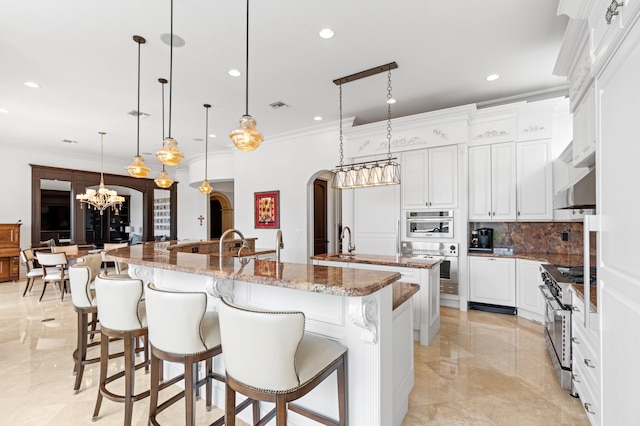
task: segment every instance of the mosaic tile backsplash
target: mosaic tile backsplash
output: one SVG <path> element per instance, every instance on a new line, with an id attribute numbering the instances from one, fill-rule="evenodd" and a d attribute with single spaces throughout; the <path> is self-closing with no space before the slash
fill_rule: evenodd
<path id="1" fill-rule="evenodd" d="M 579 222 L 471 222 L 469 227 L 470 231 L 479 228 L 493 228 L 494 247 L 512 247 L 515 253 L 547 253 L 583 255 L 583 224 Z M 593 232 L 590 244 L 592 254 L 595 254 L 595 238 Z M 562 233 L 566 233 L 568 237 L 567 241 L 562 240 Z"/>

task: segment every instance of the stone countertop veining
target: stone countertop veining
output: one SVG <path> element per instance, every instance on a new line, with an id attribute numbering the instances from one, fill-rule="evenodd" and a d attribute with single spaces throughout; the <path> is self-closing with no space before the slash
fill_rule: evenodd
<path id="1" fill-rule="evenodd" d="M 394 266 L 415 268 L 430 269 L 442 262 L 440 259 L 415 258 L 396 256 L 373 255 L 365 254 L 355 254 L 351 255 L 336 253 L 329 253 L 327 254 L 315 255 L 310 258 L 316 260 L 332 261 L 348 263 L 354 263 L 373 264 L 387 266 Z"/>
<path id="2" fill-rule="evenodd" d="M 395 272 L 389 272 L 282 262 L 263 259 L 236 258 L 228 256 L 219 257 L 213 254 L 189 253 L 167 250 L 165 246 L 155 243 L 146 243 L 113 250 L 106 255 L 107 260 L 124 262 L 130 264 L 208 276 L 225 279 L 235 280 L 312 292 L 353 297 L 365 296 L 374 293 L 400 279 L 401 275 Z"/>

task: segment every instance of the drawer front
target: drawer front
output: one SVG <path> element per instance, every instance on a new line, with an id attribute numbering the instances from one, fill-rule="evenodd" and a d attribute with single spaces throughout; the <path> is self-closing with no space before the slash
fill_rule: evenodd
<path id="1" fill-rule="evenodd" d="M 594 389 L 590 383 L 581 376 L 582 372 L 582 369 L 577 369 L 579 370 L 573 374 L 573 382 L 575 390 L 577 391 L 584 409 L 592 425 L 599 425 L 601 424 L 600 420 L 601 416 L 600 410 L 599 397 L 594 394 Z"/>
<path id="2" fill-rule="evenodd" d="M 441 283 L 440 286 L 440 292 L 443 294 L 451 294 L 455 295 L 459 294 L 458 289 L 458 284 Z"/>

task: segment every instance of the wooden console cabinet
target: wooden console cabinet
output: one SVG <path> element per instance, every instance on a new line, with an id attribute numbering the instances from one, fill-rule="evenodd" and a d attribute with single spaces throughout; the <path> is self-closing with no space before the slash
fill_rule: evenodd
<path id="1" fill-rule="evenodd" d="M 21 224 L 0 224 L 0 282 L 13 281 L 19 280 L 20 264 L 20 228 Z"/>

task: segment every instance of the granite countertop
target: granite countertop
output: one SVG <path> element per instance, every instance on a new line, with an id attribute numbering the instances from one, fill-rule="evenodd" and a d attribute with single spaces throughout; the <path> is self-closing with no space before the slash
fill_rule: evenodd
<path id="1" fill-rule="evenodd" d="M 597 286 L 591 286 L 590 291 L 590 303 L 591 311 L 597 312 Z M 585 298 L 584 291 L 584 286 L 581 284 L 571 284 L 571 285 L 575 292 L 581 299 L 584 303 Z"/>
<path id="2" fill-rule="evenodd" d="M 373 255 L 363 254 L 354 254 L 352 255 L 336 253 L 327 253 L 329 254 L 324 254 L 312 256 L 311 259 L 316 260 L 333 261 L 337 262 L 354 263 L 372 264 L 388 266 L 394 266 L 415 268 L 430 269 L 442 262 L 442 260 L 438 259 L 415 258 L 396 256 Z"/>
<path id="3" fill-rule="evenodd" d="M 420 285 L 416 284 L 401 282 L 393 282 L 393 305 L 392 309 L 394 310 L 401 305 L 410 298 L 416 293 L 420 290 Z"/>
<path id="4" fill-rule="evenodd" d="M 278 262 L 266 259 L 238 258 L 227 256 L 219 257 L 213 254 L 187 253 L 166 249 L 166 245 L 155 243 L 146 243 L 109 251 L 106 256 L 107 260 L 124 262 L 130 264 L 234 280 L 334 295 L 359 297 L 371 294 L 399 280 L 401 276 L 399 273 L 292 263 Z"/>

